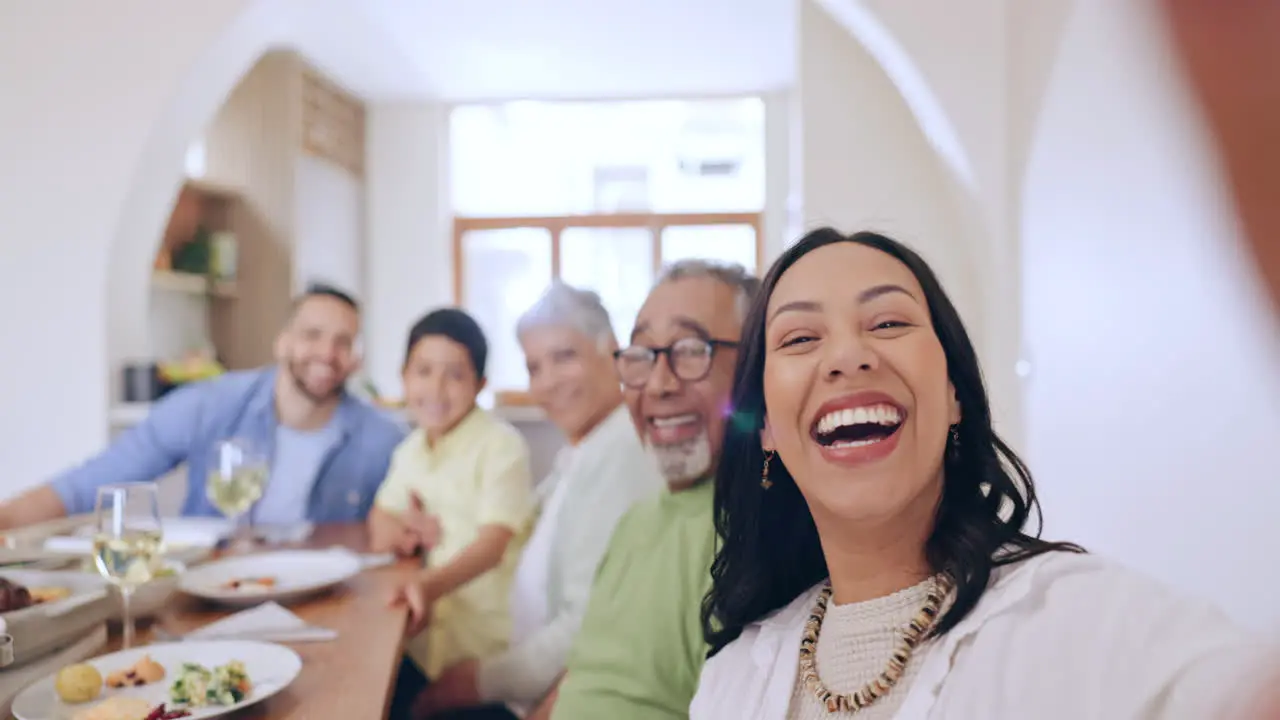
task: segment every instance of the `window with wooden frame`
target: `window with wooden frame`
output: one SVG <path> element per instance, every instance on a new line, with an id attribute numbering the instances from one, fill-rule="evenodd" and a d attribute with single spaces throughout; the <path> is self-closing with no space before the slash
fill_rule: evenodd
<path id="1" fill-rule="evenodd" d="M 574 216 L 507 218 L 456 218 L 454 222 L 453 275 L 456 304 L 469 310 L 486 329 L 491 344 L 489 382 L 495 392 L 522 390 L 528 385 L 522 353 L 514 334 L 517 319 L 555 279 L 598 293 L 609 312 L 619 341 L 625 344 L 639 309 L 661 268 L 672 262 L 690 257 L 739 263 L 754 273 L 762 264 L 762 217 L 760 213 L 622 213 Z"/>
<path id="2" fill-rule="evenodd" d="M 663 266 L 689 257 L 735 262 L 756 273 L 762 264 L 762 210 L 764 202 L 763 106 L 757 97 L 720 100 L 601 103 L 516 103 L 456 108 L 451 118 L 451 184 L 455 214 L 452 258 L 455 302 L 473 314 L 485 330 L 490 344 L 488 383 L 502 401 L 522 402 L 527 379 L 523 355 L 515 336 L 515 323 L 554 279 L 597 292 L 608 309 L 620 342 L 626 343 L 637 312 Z"/>

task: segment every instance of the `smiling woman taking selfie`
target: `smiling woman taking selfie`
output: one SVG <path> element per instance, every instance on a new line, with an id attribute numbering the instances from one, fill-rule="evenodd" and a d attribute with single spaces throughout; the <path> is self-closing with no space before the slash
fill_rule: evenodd
<path id="1" fill-rule="evenodd" d="M 733 394 L 734 422 L 729 423 L 716 480 L 715 510 L 720 545 L 702 615 L 711 653 L 690 711 L 692 718 L 951 718 L 1014 719 L 1231 717 L 1236 701 L 1259 680 L 1259 647 L 1212 606 L 1181 597 L 1154 581 L 1068 544 L 1040 540 L 1026 527 L 1039 509 L 1030 472 L 995 433 L 977 356 L 958 314 L 925 261 L 892 239 L 866 232 L 848 236 L 823 228 L 804 237 L 773 264 L 744 326 Z"/>

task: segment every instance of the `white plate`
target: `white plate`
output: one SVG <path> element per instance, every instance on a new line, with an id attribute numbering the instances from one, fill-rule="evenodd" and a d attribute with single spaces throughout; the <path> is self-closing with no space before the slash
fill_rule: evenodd
<path id="1" fill-rule="evenodd" d="M 221 716 L 265 699 L 283 690 L 297 677 L 302 667 L 302 660 L 296 652 L 282 645 L 251 641 L 190 641 L 181 643 L 153 645 L 100 656 L 89 661 L 104 677 L 111 672 L 131 666 L 144 655 L 148 655 L 167 670 L 164 679 L 146 686 L 106 690 L 94 701 L 80 705 L 72 705 L 62 702 L 54 692 L 54 675 L 50 675 L 24 689 L 13 701 L 12 713 L 19 720 L 70 720 L 75 713 L 109 697 L 121 695 L 138 697 L 154 705 L 168 702 L 168 689 L 184 662 L 195 662 L 210 668 L 235 660 L 243 661 L 253 688 L 245 700 L 234 705 L 191 708 L 191 718 L 207 718 Z"/>
<path id="2" fill-rule="evenodd" d="M 106 595 L 109 591 L 109 584 L 99 575 L 74 570 L 58 571 L 5 569 L 0 571 L 0 576 L 28 588 L 39 587 L 59 587 L 68 589 L 71 595 L 60 600 L 38 604 L 3 614 L 6 621 L 12 625 L 30 617 L 40 616 L 49 617 L 59 617 Z"/>
<path id="3" fill-rule="evenodd" d="M 302 599 L 350 579 L 362 570 L 362 562 L 357 554 L 343 550 L 287 550 L 226 558 L 190 569 L 180 577 L 180 589 L 193 596 L 227 605 L 242 607 L 258 604 L 269 600 L 284 604 Z M 276 585 L 268 590 L 230 590 L 225 585 L 233 580 L 257 577 L 273 577 Z"/>
<path id="4" fill-rule="evenodd" d="M 91 564 L 86 562 L 79 570 L 56 571 L 0 569 L 0 576 L 28 587 L 62 587 L 70 590 L 72 595 L 61 600 L 34 605 L 22 610 L 2 614 L 6 618 L 12 620 L 17 613 L 25 613 L 24 617 L 31 615 L 61 616 L 106 594 L 113 596 L 113 604 L 117 609 L 115 617 L 119 617 L 120 603 L 119 591 L 98 574 Z M 172 572 L 157 577 L 137 588 L 132 598 L 131 608 L 135 619 L 155 616 L 163 608 L 178 588 L 180 576 L 186 571 L 186 565 L 175 560 L 165 559 L 165 567 Z"/>

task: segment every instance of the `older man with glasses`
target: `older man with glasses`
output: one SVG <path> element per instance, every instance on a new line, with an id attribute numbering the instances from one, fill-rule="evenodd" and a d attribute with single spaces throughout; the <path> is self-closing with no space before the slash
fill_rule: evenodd
<path id="1" fill-rule="evenodd" d="M 541 705 L 534 718 L 606 718 L 618 720 L 686 717 L 706 652 L 699 616 L 702 597 L 708 589 L 714 546 L 712 511 L 713 474 L 729 412 L 729 396 L 742 320 L 760 281 L 738 266 L 687 260 L 669 267 L 654 287 L 639 314 L 628 347 L 615 353 L 615 363 L 631 418 L 649 455 L 657 462 L 668 489 L 656 499 L 637 505 L 619 522 L 596 577 L 588 609 L 558 692 Z"/>

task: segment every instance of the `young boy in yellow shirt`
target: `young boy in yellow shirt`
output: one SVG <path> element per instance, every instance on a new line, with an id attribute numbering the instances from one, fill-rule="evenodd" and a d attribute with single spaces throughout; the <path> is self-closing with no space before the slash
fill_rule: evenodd
<path id="1" fill-rule="evenodd" d="M 392 718 L 407 710 L 402 707 L 445 667 L 470 659 L 479 659 L 505 649 L 510 634 L 509 593 L 517 562 L 535 515 L 528 445 L 513 426 L 476 406 L 477 394 L 483 389 L 487 342 L 478 324 L 460 309 L 436 309 L 417 322 L 410 331 L 403 373 L 406 407 L 418 426 L 395 451 L 369 519 L 371 543 L 376 550 L 412 554 L 420 548 L 426 552 L 425 570 L 398 593 L 394 601 L 408 605 L 411 614 L 406 651 L 412 663 L 405 663 L 393 706 Z"/>

